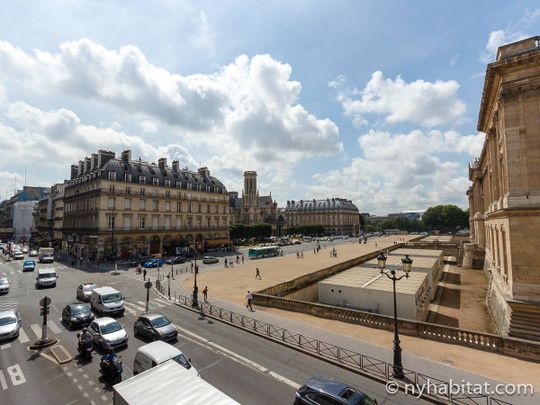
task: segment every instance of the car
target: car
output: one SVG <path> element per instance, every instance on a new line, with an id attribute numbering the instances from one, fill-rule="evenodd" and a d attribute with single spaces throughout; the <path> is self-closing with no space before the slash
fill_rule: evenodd
<path id="1" fill-rule="evenodd" d="M 376 400 L 371 398 L 361 391 L 347 384 L 331 378 L 317 376 L 311 378 L 301 387 L 296 391 L 294 405 L 301 405 L 337 404 L 350 405 L 355 404 L 362 405 L 372 405 L 377 404 Z"/>
<path id="2" fill-rule="evenodd" d="M 135 267 L 148 261 L 152 259 L 151 257 L 147 256 L 142 256 L 132 261 L 131 260 L 130 265 L 133 267 Z"/>
<path id="3" fill-rule="evenodd" d="M 10 340 L 19 337 L 19 330 L 21 326 L 21 313 L 17 310 L 7 310 L 3 311 L 0 311 L 0 341 Z"/>
<path id="4" fill-rule="evenodd" d="M 0 276 L 0 294 L 6 294 L 9 292 L 10 284 L 8 278 L 4 276 Z"/>
<path id="5" fill-rule="evenodd" d="M 23 272 L 28 271 L 34 271 L 36 266 L 36 262 L 33 260 L 25 260 L 23 264 L 23 268 L 22 270 Z"/>
<path id="6" fill-rule="evenodd" d="M 161 341 L 154 341 L 138 348 L 133 365 L 133 374 L 136 375 L 157 366 L 167 362 L 173 362 L 177 363 L 186 369 L 188 373 L 192 374 L 196 378 L 200 377 L 199 373 L 195 367 L 191 364 L 191 360 L 186 357 L 185 354 L 176 347 L 168 343 Z"/>
<path id="7" fill-rule="evenodd" d="M 144 263 L 144 267 L 147 268 L 152 268 L 161 267 L 165 264 L 165 260 L 164 260 L 160 258 L 154 258 Z"/>
<path id="8" fill-rule="evenodd" d="M 178 334 L 176 326 L 165 316 L 158 314 L 145 314 L 138 317 L 134 325 L 134 336 L 140 336 L 152 340 L 162 340 L 167 341 L 176 339 Z"/>
<path id="9" fill-rule="evenodd" d="M 64 308 L 62 312 L 62 321 L 72 330 L 75 326 L 79 327 L 84 326 L 90 324 L 94 320 L 94 316 L 92 312 L 89 304 L 75 303 L 67 304 Z"/>
<path id="10" fill-rule="evenodd" d="M 90 282 L 86 282 L 81 284 L 80 283 L 77 289 L 76 298 L 81 301 L 85 302 L 89 302 L 92 292 L 97 286 L 95 283 Z"/>
<path id="11" fill-rule="evenodd" d="M 40 268 L 42 269 L 38 269 L 38 275 L 36 278 L 36 288 L 38 289 L 44 287 L 56 287 L 57 280 L 58 276 L 54 268 L 44 268 L 46 269 Z"/>
<path id="12" fill-rule="evenodd" d="M 211 264 L 218 263 L 219 261 L 219 259 L 215 257 L 211 256 L 204 256 L 202 260 L 203 263 L 206 264 Z"/>
<path id="13" fill-rule="evenodd" d="M 23 254 L 25 254 L 29 253 L 29 249 L 28 246 L 23 246 L 21 250 Z"/>
<path id="14" fill-rule="evenodd" d="M 181 256 L 175 256 L 177 257 L 173 257 L 167 260 L 166 259 L 166 264 L 179 264 L 184 263 L 186 262 L 186 258 Z"/>
<path id="15" fill-rule="evenodd" d="M 13 258 L 16 260 L 20 260 L 24 259 L 24 255 L 22 251 L 18 250 L 13 252 Z"/>
<path id="16" fill-rule="evenodd" d="M 107 347 L 115 348 L 128 345 L 128 335 L 124 328 L 124 326 L 114 319 L 110 317 L 102 317 L 92 321 L 88 329 L 92 335 L 94 346 L 98 347 L 103 351 L 105 351 Z"/>
<path id="17" fill-rule="evenodd" d="M 38 257 L 38 251 L 36 250 L 31 250 L 29 253 L 29 257 Z"/>

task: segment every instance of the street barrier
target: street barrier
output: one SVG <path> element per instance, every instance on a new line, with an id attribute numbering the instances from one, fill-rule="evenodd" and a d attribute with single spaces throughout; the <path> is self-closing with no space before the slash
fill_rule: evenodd
<path id="1" fill-rule="evenodd" d="M 392 379 L 393 364 L 370 356 L 337 346 L 327 342 L 259 320 L 225 309 L 199 301 L 198 311 L 202 314 L 212 317 L 283 344 L 324 360 L 384 382 L 394 382 L 399 385 L 400 389 L 412 395 L 417 395 L 432 402 L 459 404 L 509 405 L 512 404 L 490 394 L 482 394 L 466 392 L 455 392 L 450 383 L 413 370 L 403 369 L 405 376 L 403 380 Z M 192 309 L 192 298 L 181 295 L 175 296 L 171 300 L 179 305 Z M 166 288 L 162 283 L 157 289 L 164 297 Z M 430 393 L 425 392 L 425 387 L 430 388 Z M 411 386 L 417 387 L 411 392 Z"/>

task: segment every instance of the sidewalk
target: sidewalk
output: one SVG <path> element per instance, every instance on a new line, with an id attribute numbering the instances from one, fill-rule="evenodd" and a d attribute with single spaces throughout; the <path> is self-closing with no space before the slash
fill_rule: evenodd
<path id="1" fill-rule="evenodd" d="M 323 249 L 317 254 L 304 254 L 304 259 L 298 259 L 294 256 L 251 261 L 226 269 L 218 267 L 206 269 L 198 274 L 199 299 L 202 299 L 202 289 L 208 285 L 210 304 L 269 323 L 354 351 L 388 361 L 392 361 L 392 332 L 272 308 L 258 307 L 252 312 L 245 308 L 245 297 L 247 290 L 256 291 L 268 286 L 276 284 L 336 263 L 336 259 L 330 258 L 329 251 Z M 462 380 L 478 383 L 490 382 L 490 384 L 505 383 L 524 384 L 529 383 L 540 389 L 540 365 L 510 357 L 476 350 L 465 347 L 401 335 L 401 343 L 404 367 L 427 374 L 432 377 L 447 381 L 451 379 L 456 383 Z M 192 296 L 193 276 L 190 272 L 176 275 L 176 279 L 171 284 L 171 294 Z M 376 250 L 374 241 L 366 244 L 337 247 L 339 262 L 364 253 L 368 250 Z M 377 249 L 392 245 L 394 241 L 382 238 L 377 241 Z M 519 403 L 535 403 L 534 398 L 521 397 Z M 255 267 L 260 269 L 262 280 L 255 280 Z"/>

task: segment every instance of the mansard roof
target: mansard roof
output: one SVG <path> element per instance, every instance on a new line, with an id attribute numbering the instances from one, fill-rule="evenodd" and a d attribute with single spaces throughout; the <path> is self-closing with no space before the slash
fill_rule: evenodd
<path id="1" fill-rule="evenodd" d="M 358 212 L 358 208 L 349 200 L 338 198 L 331 198 L 333 199 L 317 200 L 310 200 L 288 201 L 286 207 L 286 211 L 299 211 L 332 210 L 352 210 Z"/>

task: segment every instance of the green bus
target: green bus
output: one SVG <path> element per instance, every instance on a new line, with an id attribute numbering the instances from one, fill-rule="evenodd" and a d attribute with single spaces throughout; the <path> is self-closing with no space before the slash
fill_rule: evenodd
<path id="1" fill-rule="evenodd" d="M 276 246 L 265 246 L 267 247 L 262 247 L 250 248 L 248 252 L 248 257 L 251 259 L 256 259 L 260 258 L 269 257 L 279 256 L 280 254 L 280 247 Z"/>

